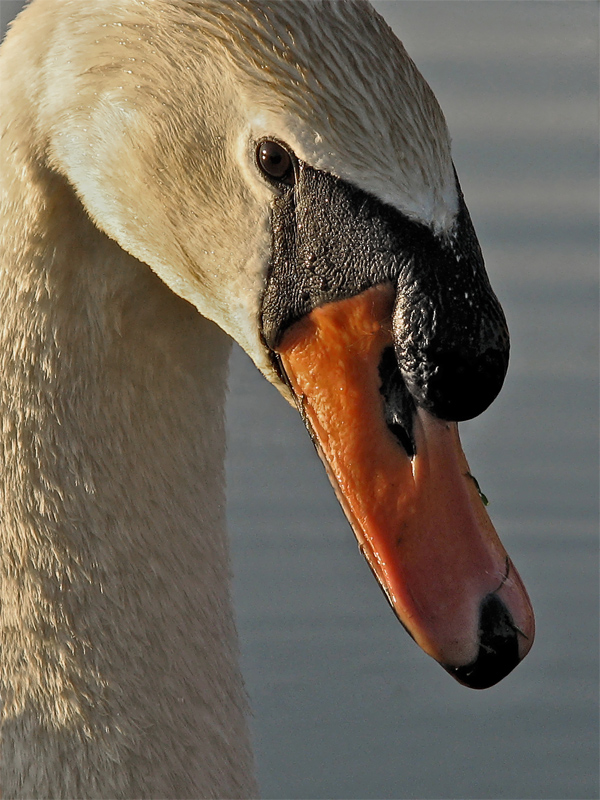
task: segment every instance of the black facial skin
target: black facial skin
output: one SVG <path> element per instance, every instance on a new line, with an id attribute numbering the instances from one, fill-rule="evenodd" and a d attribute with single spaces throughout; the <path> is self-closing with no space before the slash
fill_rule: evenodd
<path id="1" fill-rule="evenodd" d="M 295 160 L 295 184 L 285 185 L 272 202 L 272 256 L 262 308 L 262 331 L 265 342 L 272 351 L 288 327 L 316 307 L 361 293 L 371 286 L 391 281 L 398 287 L 393 322 L 394 343 L 399 373 L 415 403 L 440 419 L 460 421 L 479 415 L 495 399 L 502 385 L 508 365 L 509 337 L 504 315 L 488 281 L 480 249 L 457 181 L 459 212 L 450 236 L 435 236 L 429 228 L 410 219 L 365 192 L 331 175 Z"/>

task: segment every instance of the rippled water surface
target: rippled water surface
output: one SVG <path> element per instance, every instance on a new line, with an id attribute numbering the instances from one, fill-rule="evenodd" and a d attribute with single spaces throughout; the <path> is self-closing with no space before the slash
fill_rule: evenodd
<path id="1" fill-rule="evenodd" d="M 254 711 L 253 728 L 262 792 L 268 798 L 594 798 L 598 796 L 598 470 L 597 458 L 598 343 L 598 31 L 596 2 L 431 2 L 377 2 L 440 99 L 453 136 L 455 161 L 493 283 L 505 309 L 512 333 L 512 365 L 501 397 L 483 417 L 462 426 L 463 441 L 474 473 L 491 501 L 490 512 L 529 589 L 537 614 L 537 641 L 526 661 L 500 685 L 482 693 L 461 688 L 414 645 L 390 612 L 360 555 L 298 416 L 262 378 L 239 349 L 233 353 L 229 405 L 229 513 L 245 676 Z M 4 23 L 20 3 L 0 0 Z"/>

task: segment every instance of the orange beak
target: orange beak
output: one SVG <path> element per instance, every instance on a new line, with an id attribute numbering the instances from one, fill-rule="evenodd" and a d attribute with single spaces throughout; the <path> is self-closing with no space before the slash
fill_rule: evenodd
<path id="1" fill-rule="evenodd" d="M 534 636 L 534 616 L 527 593 L 489 518 L 459 442 L 457 423 L 443 421 L 418 408 L 413 421 L 414 456 L 409 454 L 386 423 L 379 368 L 385 349 L 393 346 L 392 315 L 395 291 L 391 283 L 372 287 L 358 296 L 320 306 L 287 329 L 276 351 L 299 408 L 363 552 L 397 616 L 417 643 L 461 682 L 474 688 L 487 688 L 503 678 L 529 652 Z"/>

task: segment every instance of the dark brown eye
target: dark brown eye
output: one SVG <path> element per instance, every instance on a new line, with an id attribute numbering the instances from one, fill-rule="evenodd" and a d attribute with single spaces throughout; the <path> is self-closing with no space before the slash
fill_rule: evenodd
<path id="1" fill-rule="evenodd" d="M 281 145 L 274 141 L 267 140 L 261 143 L 257 149 L 257 161 L 259 166 L 266 176 L 275 181 L 289 185 L 293 185 L 294 181 L 294 167 L 292 157 L 288 151 Z"/>

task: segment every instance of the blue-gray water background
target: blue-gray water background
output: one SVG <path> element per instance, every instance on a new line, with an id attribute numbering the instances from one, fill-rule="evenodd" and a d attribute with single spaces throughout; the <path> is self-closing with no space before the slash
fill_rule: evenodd
<path id="1" fill-rule="evenodd" d="M 526 661 L 500 685 L 481 693 L 462 688 L 416 647 L 393 617 L 362 559 L 298 416 L 262 378 L 239 349 L 233 353 L 229 404 L 229 515 L 244 671 L 254 712 L 253 731 L 263 795 L 272 798 L 598 798 L 598 6 L 595 2 L 425 0 L 402 2 L 374 3 L 394 28 L 439 98 L 453 135 L 454 158 L 494 286 L 504 306 L 512 333 L 512 365 L 501 397 L 481 418 L 460 427 L 470 465 L 491 502 L 489 511 L 530 592 L 537 614 L 537 641 Z M 23 3 L 0 0 L 4 26 Z"/>

